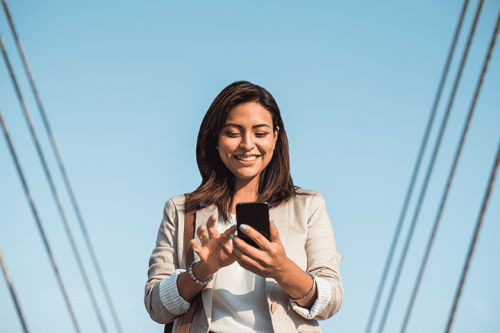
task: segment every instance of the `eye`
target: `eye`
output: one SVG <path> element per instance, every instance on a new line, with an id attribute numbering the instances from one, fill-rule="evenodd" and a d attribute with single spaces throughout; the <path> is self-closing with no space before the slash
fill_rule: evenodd
<path id="1" fill-rule="evenodd" d="M 231 138 L 235 138 L 235 137 L 239 136 L 239 132 L 226 132 L 226 135 Z"/>
<path id="2" fill-rule="evenodd" d="M 258 138 L 262 138 L 266 136 L 267 135 L 269 134 L 266 132 L 258 132 L 260 133 L 256 133 L 256 135 Z"/>

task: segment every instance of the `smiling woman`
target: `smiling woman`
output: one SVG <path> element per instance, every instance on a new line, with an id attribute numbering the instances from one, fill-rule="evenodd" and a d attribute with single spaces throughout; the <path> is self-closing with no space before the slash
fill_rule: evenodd
<path id="1" fill-rule="evenodd" d="M 160 323 L 170 323 L 165 331 L 188 332 L 322 332 L 317 320 L 328 319 L 339 310 L 343 299 L 343 290 L 339 269 L 341 256 L 337 251 L 332 225 L 328 215 L 323 197 L 318 193 L 301 189 L 293 185 L 289 165 L 288 142 L 280 111 L 273 97 L 262 87 L 240 80 L 228 86 L 215 99 L 202 121 L 197 142 L 197 162 L 202 178 L 202 184 L 190 195 L 173 197 L 165 205 L 163 220 L 158 233 L 156 246 L 151 257 L 145 296 L 145 305 L 152 319 Z M 259 247 L 252 247 L 236 236 L 236 204 L 263 201 L 269 203 L 269 240 L 251 227 L 243 224 L 239 231 L 251 238 Z M 198 241 L 183 242 L 185 230 L 194 218 Z M 187 259 L 191 250 L 195 253 L 196 260 Z M 186 329 L 185 320 L 191 321 L 191 326 Z"/>
<path id="2" fill-rule="evenodd" d="M 229 170 L 237 179 L 235 192 L 238 193 L 245 188 L 254 188 L 250 193 L 257 194 L 259 176 L 269 163 L 272 157 L 278 134 L 279 128 L 273 131 L 273 123 L 271 114 L 258 103 L 255 101 L 239 105 L 230 111 L 225 124 L 219 138 L 219 154 L 223 162 Z M 235 213 L 235 207 L 233 202 L 229 210 L 231 213 Z"/>

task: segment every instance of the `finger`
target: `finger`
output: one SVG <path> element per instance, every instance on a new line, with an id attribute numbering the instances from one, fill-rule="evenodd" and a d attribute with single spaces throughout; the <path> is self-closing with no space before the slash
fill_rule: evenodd
<path id="1" fill-rule="evenodd" d="M 197 229 L 196 233 L 202 244 L 203 245 L 205 245 L 209 240 L 208 236 L 206 234 L 205 229 L 206 231 L 206 226 L 202 225 Z"/>
<path id="2" fill-rule="evenodd" d="M 233 225 L 222 234 L 221 233 L 221 238 L 225 240 L 226 241 L 230 239 L 230 236 L 231 234 L 234 235 L 237 229 L 237 226 L 235 225 Z"/>
<path id="3" fill-rule="evenodd" d="M 189 244 L 192 250 L 197 253 L 199 254 L 202 250 L 202 248 L 198 245 L 194 239 L 192 239 Z"/>
<path id="4" fill-rule="evenodd" d="M 270 241 L 276 243 L 281 243 L 279 235 L 279 231 L 272 220 L 270 220 Z"/>
<path id="5" fill-rule="evenodd" d="M 258 262 L 251 257 L 248 256 L 235 246 L 233 246 L 233 253 L 235 257 L 237 262 L 239 263 L 241 267 L 256 274 L 260 273 L 262 271 L 261 266 Z"/>
<path id="6" fill-rule="evenodd" d="M 237 250 L 241 253 L 246 256 L 254 259 L 260 257 L 260 250 L 251 245 L 250 245 L 240 238 L 236 236 L 233 240 L 233 249 Z"/>
<path id="7" fill-rule="evenodd" d="M 269 241 L 260 233 L 253 228 L 247 225 L 242 224 L 240 227 L 239 233 L 241 231 L 244 233 L 253 240 L 255 241 L 260 248 L 266 248 L 269 243 Z"/>
<path id="8" fill-rule="evenodd" d="M 211 238 L 215 236 L 219 236 L 219 234 L 216 226 L 216 222 L 218 218 L 218 216 L 217 214 L 213 214 L 208 220 L 207 222 L 207 226 L 208 236 Z"/>

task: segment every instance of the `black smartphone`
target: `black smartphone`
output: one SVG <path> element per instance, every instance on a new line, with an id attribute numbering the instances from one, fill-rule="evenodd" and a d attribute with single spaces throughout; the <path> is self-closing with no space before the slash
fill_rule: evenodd
<path id="1" fill-rule="evenodd" d="M 238 237 L 254 247 L 259 248 L 259 246 L 250 238 L 240 230 L 240 225 L 243 224 L 251 226 L 269 240 L 270 240 L 269 217 L 269 206 L 267 202 L 253 202 L 251 203 L 240 203 L 236 205 L 236 209 L 238 233 Z"/>

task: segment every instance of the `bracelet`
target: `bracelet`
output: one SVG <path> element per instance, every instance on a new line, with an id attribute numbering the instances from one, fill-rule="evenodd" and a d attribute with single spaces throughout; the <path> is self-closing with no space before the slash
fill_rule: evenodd
<path id="1" fill-rule="evenodd" d="M 299 299 L 291 299 L 291 301 L 296 302 L 302 301 L 303 300 L 310 296 L 314 290 L 316 285 L 316 279 L 315 275 L 311 274 L 312 273 L 307 272 L 313 279 L 313 284 L 309 292 L 303 297 Z"/>
<path id="2" fill-rule="evenodd" d="M 204 281 L 200 281 L 195 275 L 193 271 L 193 268 L 198 261 L 199 260 L 196 260 L 190 265 L 189 270 L 188 270 L 190 275 L 195 282 L 200 285 L 206 285 L 210 282 L 212 281 L 214 275 L 212 274 L 208 279 Z"/>

